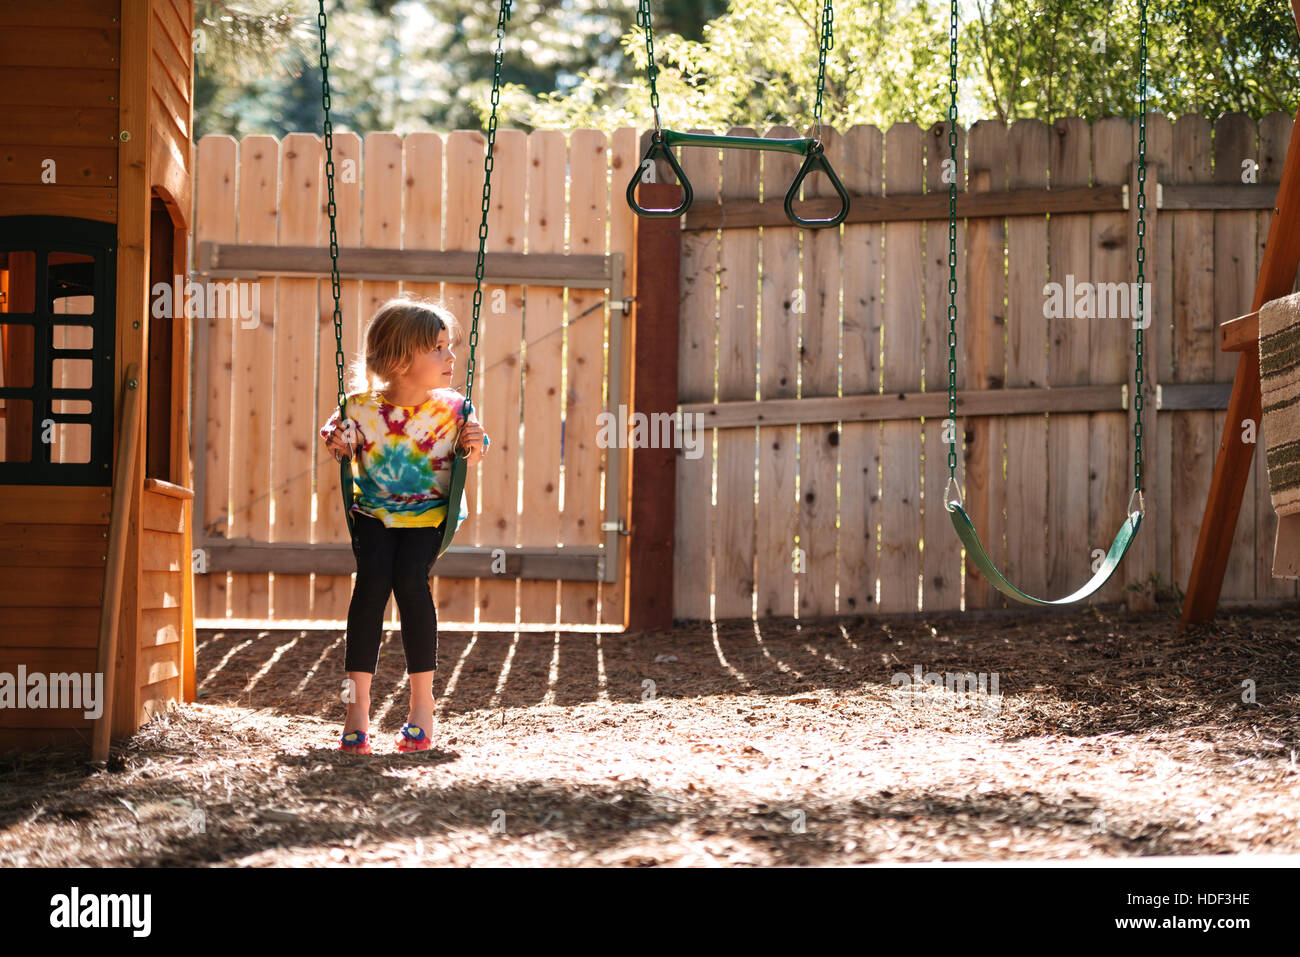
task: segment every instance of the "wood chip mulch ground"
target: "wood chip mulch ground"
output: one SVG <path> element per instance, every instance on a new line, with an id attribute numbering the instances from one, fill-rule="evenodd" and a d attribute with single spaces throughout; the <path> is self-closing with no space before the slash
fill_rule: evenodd
<path id="1" fill-rule="evenodd" d="M 1300 626 L 1293 609 L 1224 616 L 1181 636 L 1172 615 L 1086 609 L 1066 617 L 1019 612 L 977 617 L 697 623 L 641 635 L 442 633 L 434 749 L 399 755 L 392 738 L 406 716 L 407 690 L 399 636 L 386 636 L 372 696 L 373 756 L 339 753 L 343 640 L 341 632 L 200 632 L 197 701 L 158 715 L 116 750 L 107 769 L 87 764 L 88 749 L 0 756 L 0 866 L 303 865 L 829 865 L 897 861 L 1300 853 Z M 972 693 L 945 681 L 949 673 L 976 677 Z M 945 685 L 912 685 L 916 666 Z"/>

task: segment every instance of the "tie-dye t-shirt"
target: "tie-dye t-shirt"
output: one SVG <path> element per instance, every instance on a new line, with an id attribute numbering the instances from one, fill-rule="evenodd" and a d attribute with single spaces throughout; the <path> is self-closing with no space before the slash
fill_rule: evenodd
<path id="1" fill-rule="evenodd" d="M 434 389 L 427 400 L 418 406 L 392 405 L 372 390 L 347 396 L 346 413 L 355 426 L 357 454 L 353 459 L 354 495 L 353 511 L 374 517 L 389 527 L 435 527 L 443 524 L 447 510 L 447 495 L 456 440 L 465 420 L 465 397 L 451 388 Z M 339 419 L 337 408 L 330 420 L 321 430 L 322 437 L 328 436 Z M 459 521 L 464 521 L 469 514 L 462 496 Z"/>

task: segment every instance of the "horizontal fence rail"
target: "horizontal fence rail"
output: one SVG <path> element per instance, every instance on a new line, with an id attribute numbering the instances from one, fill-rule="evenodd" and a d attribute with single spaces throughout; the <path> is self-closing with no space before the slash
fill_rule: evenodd
<path id="1" fill-rule="evenodd" d="M 621 275 L 615 267 L 621 265 L 621 254 L 608 256 L 549 254 L 494 253 L 484 256 L 484 282 L 499 285 L 533 285 L 578 288 L 611 288 L 621 283 Z M 343 247 L 339 249 L 340 278 L 426 282 L 474 282 L 477 256 L 475 252 Z M 215 278 L 270 276 L 326 278 L 332 275 L 328 246 L 275 246 L 222 244 L 206 242 L 199 247 L 199 272 Z"/>
<path id="2" fill-rule="evenodd" d="M 1023 188 L 1000 194 L 965 194 L 958 197 L 957 210 L 959 218 L 998 218 L 1052 214 L 1122 212 L 1130 209 L 1129 186 L 1125 185 L 1044 190 Z M 1277 195 L 1277 184 L 1200 187 L 1165 187 L 1158 183 L 1149 200 L 1154 208 L 1174 210 L 1272 209 Z M 844 222 L 851 223 L 940 220 L 948 219 L 947 194 L 916 194 L 886 197 L 851 194 L 851 209 Z M 693 208 L 685 215 L 684 228 L 690 230 L 788 225 L 782 201 L 726 201 Z M 801 216 L 827 218 L 840 210 L 840 198 L 813 198 L 806 200 Z"/>

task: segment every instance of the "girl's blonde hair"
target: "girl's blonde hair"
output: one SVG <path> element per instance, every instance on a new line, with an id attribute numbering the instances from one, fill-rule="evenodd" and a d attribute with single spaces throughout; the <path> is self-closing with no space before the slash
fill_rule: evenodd
<path id="1" fill-rule="evenodd" d="M 406 296 L 389 300 L 378 309 L 366 327 L 364 354 L 357 357 L 351 365 L 351 393 L 385 389 L 406 368 L 415 354 L 435 348 L 439 334 L 446 329 L 451 344 L 459 335 L 459 324 L 451 312 L 440 303 Z"/>

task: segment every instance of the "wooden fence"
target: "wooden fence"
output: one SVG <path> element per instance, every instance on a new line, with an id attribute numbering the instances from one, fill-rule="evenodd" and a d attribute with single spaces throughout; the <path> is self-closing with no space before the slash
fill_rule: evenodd
<path id="1" fill-rule="evenodd" d="M 677 448 L 675 482 L 637 492 L 676 510 L 672 607 L 675 618 L 801 616 L 993 607 L 1006 602 L 965 563 L 941 499 L 946 481 L 947 267 L 946 126 L 827 131 L 827 152 L 855 201 L 841 230 L 801 231 L 785 223 L 780 201 L 800 162 L 790 154 L 684 149 L 679 157 L 695 188 L 695 206 L 681 223 L 677 409 L 704 422 L 702 445 Z M 1048 318 L 1046 288 L 1134 282 L 1135 127 L 1125 118 L 979 124 L 961 132 L 958 311 L 961 472 L 966 501 L 992 556 L 1023 589 L 1056 597 L 1083 582 L 1124 517 L 1131 484 L 1132 332 L 1129 316 Z M 197 580 L 199 618 L 343 619 L 351 587 L 334 460 L 324 458 L 314 432 L 335 402 L 331 302 L 319 255 L 327 237 L 319 137 L 296 133 L 284 139 L 207 137 L 198 145 L 196 243 L 209 276 L 217 263 L 274 258 L 256 327 L 213 317 L 197 323 L 198 539 L 240 543 Z M 652 277 L 664 263 L 633 262 L 636 230 L 622 191 L 640 156 L 635 130 L 589 131 L 499 132 L 488 248 L 518 267 L 511 285 L 486 286 L 475 397 L 493 444 L 494 467 L 471 478 L 467 545 L 590 552 L 609 541 L 607 496 L 620 464 L 596 444 L 596 414 L 614 407 L 616 309 L 600 308 L 612 291 L 527 284 L 547 254 L 623 256 L 617 279 Z M 1239 116 L 1148 119 L 1146 280 L 1151 283 L 1152 323 L 1146 334 L 1146 520 L 1126 563 L 1098 600 L 1148 603 L 1155 588 L 1186 584 L 1236 356 L 1218 351 L 1217 322 L 1247 312 L 1293 119 L 1277 113 L 1258 122 Z M 356 170 L 339 182 L 340 244 L 356 252 L 344 290 L 346 341 L 356 348 L 364 318 L 399 289 L 444 298 L 467 321 L 473 283 L 431 281 L 426 251 L 476 248 L 484 137 L 428 134 L 336 136 L 336 166 Z M 627 581 L 576 581 L 556 576 L 437 578 L 436 597 L 441 620 L 618 627 Z M 1241 511 L 1224 600 L 1296 598 L 1296 584 L 1269 576 L 1275 521 L 1260 468 Z M 809 210 L 834 204 L 823 177 L 805 183 Z M 622 486 L 617 516 L 629 515 Z"/>
<path id="2" fill-rule="evenodd" d="M 616 292 L 628 278 L 634 228 L 621 191 L 635 164 L 636 132 L 626 128 L 609 137 L 596 131 L 499 131 L 496 142 L 488 248 L 516 279 L 485 285 L 473 399 L 493 443 L 489 460 L 466 483 L 471 515 L 456 537 L 456 546 L 503 548 L 513 564 L 502 576 L 435 579 L 435 598 L 442 621 L 622 626 L 624 582 L 590 572 L 582 581 L 545 570 L 589 556 L 592 569 L 610 544 L 608 496 L 620 496 L 614 451 L 597 447 L 595 421 L 608 402 L 617 406 L 620 356 L 610 353 L 620 319 Z M 281 143 L 271 136 L 205 136 L 198 145 L 196 205 L 196 278 L 260 277 L 260 313 L 255 322 L 228 315 L 196 318 L 196 544 L 199 548 L 195 611 L 199 618 L 344 620 L 350 595 L 352 560 L 339 498 L 337 467 L 316 436 L 337 401 L 329 267 L 314 256 L 329 238 L 322 140 L 312 134 L 290 134 Z M 439 281 L 439 273 L 465 279 L 464 258 L 424 252 L 477 250 L 485 137 L 464 130 L 448 134 L 379 134 L 334 136 L 339 243 L 369 265 L 342 283 L 345 343 L 349 362 L 377 305 L 402 291 L 445 301 L 468 330 L 474 288 L 472 260 L 465 281 Z M 548 253 L 567 257 L 546 278 L 521 267 Z M 468 345 L 457 348 L 457 387 L 463 390 Z M 257 261 L 223 270 L 246 245 Z M 514 578 L 521 554 L 542 572 Z"/>
<path id="3" fill-rule="evenodd" d="M 802 231 L 786 224 L 779 206 L 799 160 L 787 154 L 690 149 L 679 157 L 697 195 L 683 235 L 678 395 L 683 413 L 700 412 L 708 429 L 702 457 L 678 453 L 674 614 L 679 618 L 797 616 L 978 608 L 1006 603 L 964 560 L 942 502 L 948 472 L 941 432 L 947 406 L 947 128 L 897 124 L 885 132 L 866 125 L 826 136 L 828 155 L 855 201 L 843 230 Z M 1134 282 L 1136 125 L 1122 118 L 979 124 L 961 133 L 963 162 L 958 291 L 961 476 L 967 505 L 991 554 L 1012 580 L 1031 593 L 1057 598 L 1081 584 L 1123 520 L 1131 488 L 1132 330 L 1128 318 L 1045 318 L 1046 284 Z M 1145 520 L 1129 559 L 1096 600 L 1150 602 L 1143 585 L 1186 585 L 1237 355 L 1218 351 L 1217 322 L 1247 312 L 1293 119 L 1277 113 L 1262 119 L 1151 116 L 1148 125 L 1146 279 L 1153 289 L 1153 325 L 1146 331 Z M 1257 468 L 1239 520 L 1224 600 L 1295 598 L 1296 584 L 1269 576 L 1275 523 L 1264 469 Z M 803 195 L 829 195 L 824 179 L 813 178 Z M 766 136 L 799 135 L 777 127 Z"/>

